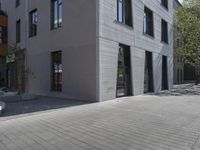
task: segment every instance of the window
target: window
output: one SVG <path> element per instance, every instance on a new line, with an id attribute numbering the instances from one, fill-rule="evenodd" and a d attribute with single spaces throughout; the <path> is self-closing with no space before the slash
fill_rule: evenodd
<path id="1" fill-rule="evenodd" d="M 60 51 L 55 51 L 57 52 L 52 52 L 51 55 L 51 59 L 52 63 L 51 68 L 52 66 L 52 90 L 57 91 L 62 91 L 62 52 Z"/>
<path id="2" fill-rule="evenodd" d="M 181 63 L 185 62 L 184 61 L 183 57 L 181 57 Z"/>
<path id="3" fill-rule="evenodd" d="M 167 60 L 168 60 L 167 56 L 162 56 L 162 90 L 168 90 L 169 86 L 168 88 L 168 64 Z"/>
<path id="4" fill-rule="evenodd" d="M 17 8 L 20 4 L 20 0 L 16 0 L 16 6 Z"/>
<path id="5" fill-rule="evenodd" d="M 20 36 L 21 32 L 21 21 L 19 19 L 16 23 L 16 43 L 19 43 L 20 42 L 21 34 Z"/>
<path id="6" fill-rule="evenodd" d="M 177 42 L 176 47 L 180 47 L 180 39 L 177 39 L 176 44 Z"/>
<path id="7" fill-rule="evenodd" d="M 37 34 L 37 20 L 38 22 L 37 15 L 37 9 L 34 10 L 29 13 L 29 35 L 30 37 L 38 35 Z"/>
<path id="8" fill-rule="evenodd" d="M 161 37 L 161 41 L 167 43 L 168 43 L 168 25 L 166 21 L 162 19 L 161 23 L 162 21 L 161 25 L 162 23 L 161 27 L 162 25 L 161 29 L 162 27 L 161 31 L 161 35 L 162 33 Z"/>
<path id="9" fill-rule="evenodd" d="M 161 0 L 161 5 L 164 6 L 167 10 L 168 8 L 168 0 Z"/>
<path id="10" fill-rule="evenodd" d="M 132 4 L 131 0 L 117 0 L 117 21 L 121 22 L 122 23 L 127 25 L 132 26 Z"/>
<path id="11" fill-rule="evenodd" d="M 131 57 L 130 46 L 125 45 L 123 44 L 119 44 L 118 59 L 118 63 L 117 80 L 117 97 L 127 96 L 131 96 L 132 95 L 132 91 L 131 76 Z"/>
<path id="12" fill-rule="evenodd" d="M 178 68 L 177 70 L 177 83 L 179 83 L 180 79 L 180 72 Z"/>
<path id="13" fill-rule="evenodd" d="M 0 44 L 6 43 L 7 41 L 7 27 L 0 26 Z"/>
<path id="14" fill-rule="evenodd" d="M 53 29 L 61 27 L 62 21 L 62 0 L 51 0 L 51 28 Z"/>
<path id="15" fill-rule="evenodd" d="M 177 63 L 181 62 L 180 61 L 180 57 L 178 55 L 177 57 Z"/>
<path id="16" fill-rule="evenodd" d="M 183 80 L 183 70 L 181 68 L 180 73 L 180 81 L 182 84 Z"/>
<path id="17" fill-rule="evenodd" d="M 154 92 L 154 87 L 153 82 L 154 84 L 153 71 L 153 53 L 148 51 L 146 51 L 145 54 L 145 58 L 144 73 L 144 93 L 153 92 Z"/>
<path id="18" fill-rule="evenodd" d="M 154 29 L 153 25 L 154 27 L 153 22 L 153 12 L 149 9 L 146 7 L 144 9 L 144 21 L 143 30 L 144 34 L 147 34 L 153 37 L 154 37 Z"/>

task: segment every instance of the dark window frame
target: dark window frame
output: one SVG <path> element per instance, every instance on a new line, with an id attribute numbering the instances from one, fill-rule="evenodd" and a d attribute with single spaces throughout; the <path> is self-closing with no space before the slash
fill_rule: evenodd
<path id="1" fill-rule="evenodd" d="M 152 10 L 145 6 L 144 8 L 144 12 L 143 27 L 143 33 L 149 36 L 154 37 L 154 15 Z"/>
<path id="2" fill-rule="evenodd" d="M 132 0 L 117 0 L 117 21 L 121 23 L 132 27 L 133 25 L 133 18 L 132 11 L 133 13 L 132 8 Z"/>
<path id="3" fill-rule="evenodd" d="M 51 90 L 54 91 L 61 92 L 62 90 L 62 76 L 63 72 L 62 61 L 62 52 L 60 49 L 59 51 L 55 51 L 51 52 Z"/>
<path id="4" fill-rule="evenodd" d="M 162 57 L 162 90 L 168 90 L 169 89 L 169 85 L 168 70 L 168 57 L 164 55 Z"/>
<path id="5" fill-rule="evenodd" d="M 15 3 L 16 3 L 16 7 L 20 6 L 20 0 L 16 0 Z"/>
<path id="6" fill-rule="evenodd" d="M 37 35 L 37 28 L 38 18 L 38 14 L 37 9 L 35 9 L 29 12 L 29 37 L 32 37 Z"/>
<path id="7" fill-rule="evenodd" d="M 147 83 L 148 87 L 147 85 L 147 90 L 146 92 L 144 88 L 144 93 L 154 92 L 155 91 L 154 82 L 154 74 L 153 70 L 154 66 L 153 61 L 153 52 L 147 51 L 145 51 L 145 64 L 144 68 L 145 66 L 144 70 L 145 68 L 144 75 L 144 79 L 147 79 L 148 80 L 146 80 L 148 84 Z M 148 76 L 146 76 L 146 73 L 148 73 Z M 145 80 L 144 80 L 144 84 L 145 84 Z M 149 78 L 146 78 L 147 77 Z"/>
<path id="8" fill-rule="evenodd" d="M 177 57 L 177 63 L 181 62 L 180 61 L 180 57 L 178 55 Z"/>
<path id="9" fill-rule="evenodd" d="M 161 21 L 161 41 L 167 44 L 168 44 L 169 40 L 168 42 L 169 39 L 168 34 L 168 24 L 163 18 Z"/>
<path id="10" fill-rule="evenodd" d="M 51 19 L 50 17 L 51 21 L 50 23 L 51 25 L 51 29 L 56 29 L 62 27 L 62 10 L 63 12 L 62 4 L 62 0 L 51 0 L 51 11 L 50 9 L 51 13 Z M 56 11 L 55 9 L 56 7 Z"/>
<path id="11" fill-rule="evenodd" d="M 176 42 L 177 43 L 176 46 L 177 47 L 179 48 L 181 44 L 180 43 L 180 39 L 178 38 Z"/>
<path id="12" fill-rule="evenodd" d="M 131 57 L 131 47 L 127 45 L 119 43 L 118 60 L 117 78 L 116 97 L 132 96 L 133 95 L 132 90 L 132 80 Z"/>
<path id="13" fill-rule="evenodd" d="M 177 72 L 177 83 L 180 83 L 180 71 L 178 67 Z"/>
<path id="14" fill-rule="evenodd" d="M 19 18 L 16 22 L 16 43 L 20 43 L 21 41 L 21 21 Z"/>
<path id="15" fill-rule="evenodd" d="M 168 10 L 168 0 L 161 0 L 161 5 Z"/>

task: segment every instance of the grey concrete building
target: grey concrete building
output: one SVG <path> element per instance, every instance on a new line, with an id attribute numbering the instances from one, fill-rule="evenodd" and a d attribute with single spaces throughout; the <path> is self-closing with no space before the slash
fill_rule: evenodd
<path id="1" fill-rule="evenodd" d="M 26 92 L 39 95 L 52 96 L 97 101 L 102 101 L 117 98 L 115 97 L 138 95 L 147 92 L 157 92 L 163 89 L 172 88 L 173 82 L 173 1 L 169 0 L 86 0 L 88 1 L 75 0 L 1 0 L 2 7 L 8 15 L 8 41 L 11 43 L 16 41 L 18 46 L 25 50 L 27 79 L 26 84 Z"/>

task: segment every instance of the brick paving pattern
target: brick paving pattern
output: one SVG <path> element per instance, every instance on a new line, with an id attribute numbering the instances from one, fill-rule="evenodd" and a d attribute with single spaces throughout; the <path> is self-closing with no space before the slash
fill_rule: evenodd
<path id="1" fill-rule="evenodd" d="M 24 116 L 16 118 L 1 120 L 0 123 L 0 150 L 200 150 L 200 96 L 150 96 L 139 96 L 127 98 L 123 98 L 107 102 L 90 104 L 48 111 L 32 115 Z"/>

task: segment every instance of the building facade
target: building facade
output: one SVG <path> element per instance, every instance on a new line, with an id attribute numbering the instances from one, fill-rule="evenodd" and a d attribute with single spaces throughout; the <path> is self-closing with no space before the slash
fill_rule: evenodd
<path id="1" fill-rule="evenodd" d="M 176 84 L 180 84 L 184 82 L 184 63 L 182 57 L 178 56 L 174 51 L 174 83 Z M 178 33 L 177 29 L 174 29 L 174 49 L 178 48 L 178 46 L 179 48 L 182 42 L 179 36 L 178 37 Z M 174 13 L 174 18 L 176 14 L 176 12 L 181 5 L 179 1 L 177 0 L 173 0 L 174 4 L 173 3 Z"/>
<path id="2" fill-rule="evenodd" d="M 2 87 L 6 85 L 6 57 L 7 41 L 7 16 L 1 9 L 0 7 L 0 86 L 2 86 Z"/>
<path id="3" fill-rule="evenodd" d="M 116 98 L 117 97 L 137 95 L 147 92 L 158 92 L 158 91 L 171 88 L 173 83 L 173 1 L 167 0 L 156 0 L 152 1 L 136 0 L 87 0 L 87 2 L 78 0 L 71 0 L 67 1 L 61 0 L 20 0 L 1 0 L 2 6 L 9 16 L 8 21 L 9 26 L 8 31 L 8 40 L 11 42 L 16 42 L 21 49 L 25 49 L 25 67 L 27 71 L 26 91 L 32 94 L 61 97 L 94 101 L 102 101 Z"/>

